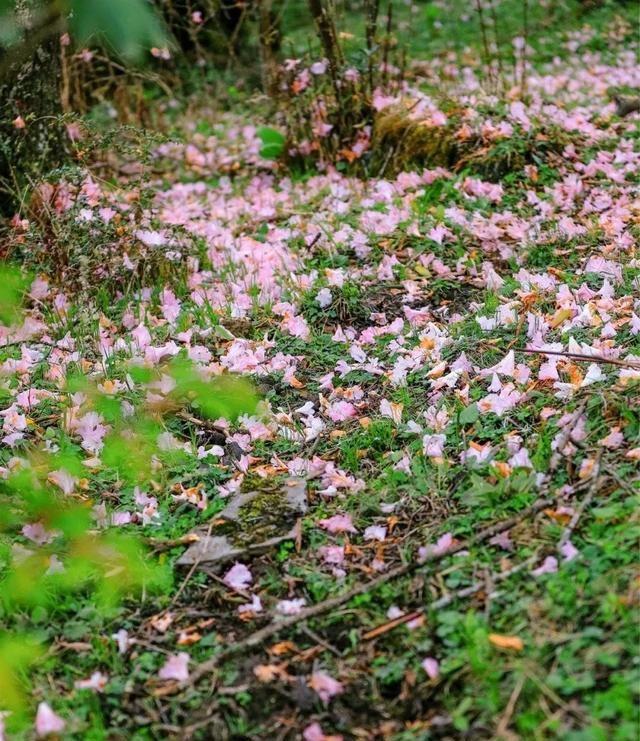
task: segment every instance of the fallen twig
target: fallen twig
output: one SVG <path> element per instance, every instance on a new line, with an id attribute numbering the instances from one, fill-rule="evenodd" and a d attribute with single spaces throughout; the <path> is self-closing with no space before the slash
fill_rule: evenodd
<path id="1" fill-rule="evenodd" d="M 564 529 L 558 544 L 559 549 L 569 541 L 582 515 L 590 504 L 594 497 L 600 481 L 599 471 L 601 456 L 600 454 L 597 458 L 594 469 L 593 478 L 588 490 L 567 525 Z"/>
<path id="2" fill-rule="evenodd" d="M 361 583 L 342 594 L 300 611 L 299 613 L 274 622 L 255 632 L 244 640 L 226 647 L 216 655 L 196 666 L 191 673 L 190 678 L 180 685 L 177 690 L 196 683 L 205 675 L 217 667 L 220 662 L 236 654 L 258 646 L 286 629 L 339 607 L 359 595 L 376 589 L 383 584 L 411 573 L 427 565 L 441 560 L 489 539 L 495 535 L 510 529 L 529 516 L 537 513 L 555 503 L 553 498 L 543 498 L 538 500 L 515 516 L 489 526 L 468 540 L 460 542 L 445 551 L 432 554 L 421 561 L 413 561 L 390 570 L 369 581 Z"/>
<path id="3" fill-rule="evenodd" d="M 482 590 L 487 585 L 484 579 L 466 587 L 457 590 L 440 598 L 432 603 L 381 625 L 369 631 L 362 636 L 363 640 L 370 640 L 386 633 L 405 623 L 417 618 L 429 611 L 442 609 L 455 601 L 472 595 Z M 537 554 L 508 570 L 492 576 L 492 582 L 500 582 L 509 578 L 513 575 L 531 567 L 539 559 Z M 498 592 L 492 591 L 489 596 L 497 596 Z"/>
<path id="4" fill-rule="evenodd" d="M 505 737 L 518 700 L 526 680 L 526 676 L 520 676 L 516 682 L 504 712 L 498 723 L 495 736 L 499 738 Z"/>
<path id="5" fill-rule="evenodd" d="M 578 361 L 610 364 L 622 367 L 629 367 L 635 369 L 640 369 L 640 363 L 637 362 L 604 357 L 599 355 L 591 355 L 560 351 L 554 351 L 545 349 L 521 348 L 514 348 L 514 352 L 519 352 L 531 354 L 550 355 L 562 357 Z"/>
<path id="6" fill-rule="evenodd" d="M 184 411 L 179 411 L 176 416 L 197 426 L 226 435 L 227 430 L 223 427 L 214 423 L 212 420 L 202 420 Z"/>

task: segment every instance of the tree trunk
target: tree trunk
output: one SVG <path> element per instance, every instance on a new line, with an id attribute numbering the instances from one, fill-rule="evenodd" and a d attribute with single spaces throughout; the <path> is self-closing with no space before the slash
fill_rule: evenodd
<path id="1" fill-rule="evenodd" d="M 41 34 L 42 42 L 34 46 L 30 41 L 39 31 L 27 27 L 26 39 L 20 45 L 5 52 L 0 57 L 0 187 L 0 212 L 10 214 L 20 207 L 24 200 L 27 188 L 51 170 L 61 165 L 66 155 L 66 134 L 59 120 L 62 110 L 59 90 L 61 74 L 60 44 L 57 35 Z"/>
<path id="2" fill-rule="evenodd" d="M 274 99 L 278 96 L 278 64 L 276 55 L 280 45 L 280 33 L 277 18 L 272 5 L 272 0 L 260 0 L 258 5 L 259 21 L 259 35 L 263 77 L 263 90 Z"/>

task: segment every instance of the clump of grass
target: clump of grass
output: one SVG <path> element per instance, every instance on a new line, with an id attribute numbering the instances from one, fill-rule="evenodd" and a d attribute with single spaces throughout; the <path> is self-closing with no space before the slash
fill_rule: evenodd
<path id="1" fill-rule="evenodd" d="M 411 109 L 401 103 L 384 109 L 375 117 L 372 144 L 373 159 L 379 161 L 381 174 L 389 175 L 419 165 L 449 167 L 455 163 L 459 147 L 453 129 L 448 126 L 431 126 L 411 115 Z"/>
<path id="2" fill-rule="evenodd" d="M 441 126 L 434 126 L 412 114 L 411 105 L 397 104 L 381 110 L 375 118 L 371 148 L 371 170 L 387 177 L 421 166 L 450 168 L 455 171 L 465 171 L 490 181 L 498 181 L 510 173 L 520 171 L 528 164 L 540 164 L 561 153 L 571 140 L 575 143 L 575 137 L 557 127 L 534 127 L 527 132 L 518 129 L 512 136 L 486 142 L 478 133 L 463 137 L 459 134 L 460 119 L 455 110 L 450 113 L 447 123 Z"/>

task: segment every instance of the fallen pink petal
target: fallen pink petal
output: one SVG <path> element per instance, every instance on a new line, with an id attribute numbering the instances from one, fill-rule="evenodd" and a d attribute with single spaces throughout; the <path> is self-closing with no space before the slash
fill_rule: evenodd
<path id="1" fill-rule="evenodd" d="M 40 702 L 37 709 L 35 724 L 36 735 L 39 737 L 44 737 L 55 734 L 61 733 L 65 730 L 66 724 L 64 720 L 54 712 L 46 702 Z"/>

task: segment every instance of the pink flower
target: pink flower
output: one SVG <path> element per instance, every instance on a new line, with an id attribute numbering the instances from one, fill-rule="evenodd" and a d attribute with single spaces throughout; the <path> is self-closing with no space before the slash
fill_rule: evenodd
<path id="1" fill-rule="evenodd" d="M 386 538 L 387 528 L 383 526 L 378 526 L 374 525 L 366 528 L 363 535 L 365 541 L 374 540 L 382 541 Z"/>
<path id="2" fill-rule="evenodd" d="M 512 349 L 500 362 L 493 366 L 482 371 L 481 374 L 484 376 L 495 374 L 513 377 L 515 370 L 515 355 Z"/>
<path id="3" fill-rule="evenodd" d="M 132 642 L 130 641 L 128 631 L 125 629 L 119 629 L 116 633 L 111 636 L 116 642 L 118 646 L 118 652 L 122 655 L 126 653 L 128 649 Z"/>
<path id="4" fill-rule="evenodd" d="M 384 417 L 392 419 L 395 424 L 400 424 L 402 418 L 403 404 L 391 402 L 386 399 L 382 399 L 380 403 L 380 414 Z"/>
<path id="5" fill-rule="evenodd" d="M 322 558 L 324 559 L 325 563 L 337 565 L 341 564 L 344 560 L 344 554 L 345 550 L 343 546 L 330 545 L 328 546 L 322 546 L 318 551 Z"/>
<path id="6" fill-rule="evenodd" d="M 107 427 L 103 424 L 101 415 L 95 412 L 88 412 L 76 420 L 75 431 L 81 439 L 81 446 L 90 453 L 98 454 L 103 446 L 103 439 L 107 432 Z"/>
<path id="7" fill-rule="evenodd" d="M 52 734 L 61 733 L 65 727 L 65 721 L 53 711 L 49 705 L 45 702 L 40 702 L 38 706 L 35 722 L 35 728 L 37 736 L 42 737 Z"/>
<path id="8" fill-rule="evenodd" d="M 357 531 L 352 522 L 351 516 L 347 514 L 337 514 L 333 516 L 319 521 L 318 525 L 332 534 L 347 532 L 356 533 Z"/>
<path id="9" fill-rule="evenodd" d="M 63 469 L 61 469 L 50 472 L 47 478 L 49 482 L 59 487 L 65 495 L 69 495 L 73 493 L 77 480 L 76 478 Z"/>
<path id="10" fill-rule="evenodd" d="M 327 288 L 322 288 L 318 293 L 315 300 L 322 309 L 327 308 L 332 302 L 332 296 L 331 291 Z"/>
<path id="11" fill-rule="evenodd" d="M 306 321 L 302 316 L 298 315 L 296 316 L 287 314 L 282 321 L 280 326 L 282 330 L 286 331 L 293 336 L 298 337 L 304 340 L 309 340 L 311 335 L 310 330 Z"/>
<path id="12" fill-rule="evenodd" d="M 571 561 L 579 555 L 579 550 L 569 541 L 564 542 L 559 549 L 563 557 L 564 561 L 568 562 Z"/>
<path id="13" fill-rule="evenodd" d="M 303 597 L 290 600 L 282 600 L 277 603 L 276 610 L 280 613 L 287 616 L 299 614 L 307 602 Z"/>
<path id="14" fill-rule="evenodd" d="M 454 540 L 451 533 L 447 532 L 440 537 L 435 544 L 420 548 L 418 552 L 418 557 L 420 561 L 426 560 L 427 558 L 442 555 L 448 551 L 452 547 Z"/>
<path id="15" fill-rule="evenodd" d="M 425 456 L 435 458 L 439 458 L 443 456 L 443 449 L 446 442 L 446 436 L 443 434 L 428 434 L 423 436 L 423 451 Z"/>
<path id="16" fill-rule="evenodd" d="M 151 336 L 146 326 L 141 323 L 133 331 L 132 329 L 131 335 L 138 348 L 142 350 L 146 347 L 151 344 Z"/>
<path id="17" fill-rule="evenodd" d="M 75 689 L 89 689 L 98 692 L 102 692 L 108 681 L 108 677 L 100 672 L 99 671 L 93 673 L 88 679 L 82 680 L 77 680 L 74 684 Z"/>
<path id="18" fill-rule="evenodd" d="M 499 533 L 490 539 L 489 542 L 492 545 L 498 546 L 504 550 L 512 551 L 514 547 L 513 542 L 511 541 L 509 533 Z"/>
<path id="19" fill-rule="evenodd" d="M 50 543 L 58 535 L 57 531 L 49 531 L 45 529 L 41 522 L 23 525 L 22 534 L 31 541 L 39 545 L 44 545 Z"/>
<path id="20" fill-rule="evenodd" d="M 263 608 L 261 600 L 258 595 L 252 595 L 252 601 L 238 606 L 237 611 L 240 614 L 257 614 L 262 612 Z"/>
<path id="21" fill-rule="evenodd" d="M 323 672 L 314 672 L 309 681 L 309 685 L 319 696 L 323 703 L 327 704 L 332 697 L 343 692 L 343 685 L 338 681 L 334 679 L 329 675 Z"/>
<path id="22" fill-rule="evenodd" d="M 180 313 L 181 309 L 181 303 L 170 289 L 166 288 L 162 292 L 160 297 L 161 299 L 161 311 L 164 317 L 170 324 L 174 324 Z"/>
<path id="23" fill-rule="evenodd" d="M 536 577 L 557 572 L 558 567 L 558 563 L 556 558 L 552 556 L 548 556 L 544 561 L 542 565 L 536 569 L 533 570 L 532 573 Z"/>
<path id="24" fill-rule="evenodd" d="M 303 732 L 303 737 L 304 741 L 343 741 L 343 737 L 338 735 L 325 735 L 320 726 L 316 721 L 305 728 Z"/>
<path id="25" fill-rule="evenodd" d="M 327 411 L 328 416 L 335 422 L 344 421 L 356 415 L 357 413 L 355 407 L 350 402 L 344 401 L 337 401 L 330 405 Z"/>
<path id="26" fill-rule="evenodd" d="M 236 562 L 225 575 L 223 579 L 224 583 L 232 589 L 237 590 L 243 590 L 254 580 L 250 571 L 243 563 Z"/>
<path id="27" fill-rule="evenodd" d="M 598 441 L 599 445 L 606 447 L 610 449 L 616 449 L 620 447 L 624 442 L 624 436 L 620 431 L 620 427 L 613 427 L 610 432 L 607 436 Z"/>
<path id="28" fill-rule="evenodd" d="M 309 68 L 312 74 L 317 75 L 321 75 L 325 73 L 327 68 L 327 60 L 322 60 L 312 64 Z"/>
<path id="29" fill-rule="evenodd" d="M 431 657 L 427 657 L 422 661 L 421 665 L 430 679 L 435 680 L 439 675 L 439 662 L 435 659 Z"/>
<path id="30" fill-rule="evenodd" d="M 163 680 L 169 680 L 186 681 L 189 677 L 188 665 L 190 658 L 188 653 L 184 652 L 170 655 L 158 674 L 159 678 Z"/>

